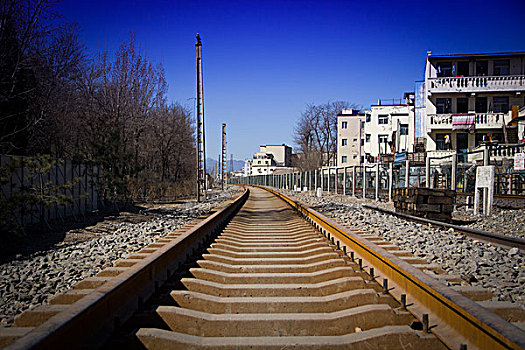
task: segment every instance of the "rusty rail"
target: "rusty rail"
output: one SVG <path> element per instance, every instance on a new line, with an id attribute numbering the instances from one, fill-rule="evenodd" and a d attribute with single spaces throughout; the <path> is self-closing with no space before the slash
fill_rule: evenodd
<path id="1" fill-rule="evenodd" d="M 450 288 L 441 283 L 380 247 L 359 237 L 355 234 L 344 229 L 323 215 L 308 207 L 275 190 L 262 186 L 252 185 L 266 190 L 281 198 L 315 226 L 321 230 L 347 253 L 349 249 L 364 260 L 363 264 L 367 264 L 375 269 L 375 278 L 387 278 L 392 289 L 390 293 L 400 302 L 402 292 L 409 295 L 411 306 L 407 309 L 420 320 L 426 315 L 431 315 L 431 331 L 451 349 L 458 349 L 465 344 L 468 348 L 497 349 L 505 348 L 514 349 L 525 348 L 525 338 L 522 330 Z"/>
<path id="2" fill-rule="evenodd" d="M 99 278 L 105 279 L 101 285 L 92 290 L 83 297 L 30 331 L 10 345 L 5 349 L 45 349 L 78 348 L 80 343 L 87 348 L 94 348 L 102 345 L 118 325 L 124 323 L 154 292 L 186 258 L 202 245 L 203 241 L 219 231 L 224 225 L 239 209 L 248 198 L 249 190 L 245 190 L 243 194 L 213 214 L 168 243 L 162 245 L 130 266 L 109 268 L 98 274 Z"/>

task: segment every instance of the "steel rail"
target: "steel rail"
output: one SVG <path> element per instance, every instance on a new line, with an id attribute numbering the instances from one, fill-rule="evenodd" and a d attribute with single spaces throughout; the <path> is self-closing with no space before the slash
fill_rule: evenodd
<path id="1" fill-rule="evenodd" d="M 437 226 L 449 229 L 451 228 L 457 231 L 462 232 L 472 237 L 477 238 L 507 246 L 508 247 L 516 247 L 521 250 L 525 250 L 525 239 L 477 229 L 465 227 L 459 225 L 451 224 L 435 220 L 415 216 L 397 212 L 382 208 L 363 204 L 362 207 L 369 209 L 396 216 L 406 219 L 423 223 L 431 224 Z"/>
<path id="2" fill-rule="evenodd" d="M 251 185 L 267 190 L 282 199 L 310 222 L 321 230 L 338 245 L 342 244 L 345 252 L 347 248 L 353 251 L 367 263 L 375 269 L 375 278 L 383 277 L 389 280 L 388 286 L 394 286 L 389 291 L 399 302 L 402 293 L 406 293 L 411 299 L 412 306 L 407 309 L 421 320 L 424 314 L 431 314 L 433 325 L 431 331 L 451 349 L 458 349 L 464 344 L 470 348 L 491 349 L 520 349 L 525 348 L 525 336 L 522 330 L 486 309 L 395 256 L 391 253 L 359 236 L 342 228 L 337 224 L 318 212 L 279 192 L 263 186 Z"/>
<path id="3" fill-rule="evenodd" d="M 110 278 L 103 284 L 72 304 L 65 310 L 53 316 L 4 349 L 28 349 L 95 348 L 102 346 L 118 325 L 122 324 L 138 310 L 140 305 L 149 298 L 180 264 L 186 260 L 187 256 L 200 247 L 205 239 L 218 232 L 225 224 L 242 206 L 248 197 L 250 190 L 246 190 L 239 197 L 231 201 L 220 209 L 170 242 L 152 252 L 135 264 L 126 268 L 116 276 Z M 101 276 L 108 276 L 108 274 L 98 274 Z"/>

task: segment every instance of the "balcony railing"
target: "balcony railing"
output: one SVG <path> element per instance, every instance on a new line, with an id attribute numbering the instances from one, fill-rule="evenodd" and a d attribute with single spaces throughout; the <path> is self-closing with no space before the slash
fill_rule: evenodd
<path id="1" fill-rule="evenodd" d="M 496 91 L 508 91 L 523 90 L 525 87 L 525 75 L 511 75 L 507 76 L 487 76 L 465 77 L 450 77 L 428 78 L 428 86 L 427 88 L 430 93 L 465 92 Z"/>
<path id="2" fill-rule="evenodd" d="M 473 113 L 472 116 L 474 123 L 474 128 L 497 128 L 502 127 L 503 122 L 507 123 L 510 119 L 510 115 L 502 113 Z M 429 114 L 429 129 L 452 129 L 454 116 L 456 114 Z"/>

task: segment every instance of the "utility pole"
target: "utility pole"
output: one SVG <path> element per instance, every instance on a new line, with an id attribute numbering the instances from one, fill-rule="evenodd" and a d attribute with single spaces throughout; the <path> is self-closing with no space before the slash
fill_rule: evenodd
<path id="1" fill-rule="evenodd" d="M 226 157 L 227 159 L 226 142 L 226 125 L 224 122 L 222 125 L 222 179 L 221 184 L 223 192 L 226 180 L 227 166 L 227 162 Z"/>
<path id="2" fill-rule="evenodd" d="M 196 36 L 197 41 L 195 45 L 196 49 L 197 88 L 197 116 L 196 114 L 197 124 L 197 201 L 200 202 L 206 200 L 206 171 L 205 148 L 204 117 L 203 91 L 202 56 L 202 43 L 198 32 Z"/>

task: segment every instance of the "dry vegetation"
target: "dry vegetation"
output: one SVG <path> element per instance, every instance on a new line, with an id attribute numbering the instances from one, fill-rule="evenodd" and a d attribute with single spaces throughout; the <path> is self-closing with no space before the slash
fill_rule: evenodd
<path id="1" fill-rule="evenodd" d="M 163 66 L 151 63 L 136 43 L 134 34 L 112 55 L 104 51 L 91 58 L 79 40 L 77 26 L 63 20 L 55 11 L 55 0 L 5 0 L 0 3 L 0 153 L 29 156 L 44 154 L 98 166 L 102 169 L 103 185 L 101 196 L 104 200 L 121 201 L 138 197 L 176 195 L 194 175 L 195 157 L 191 111 L 177 104 L 169 104 L 166 99 L 167 86 Z"/>

